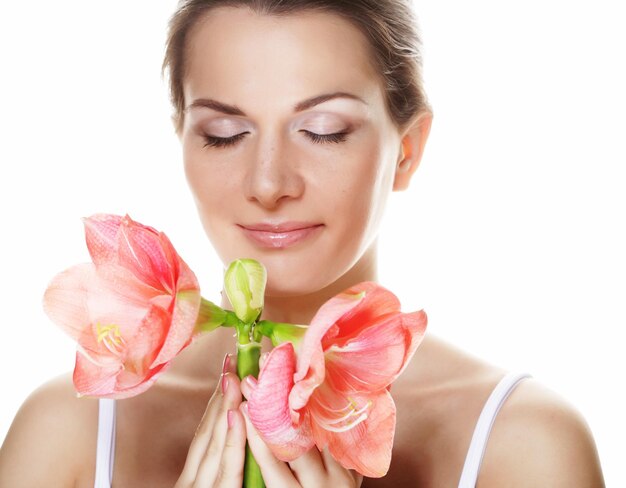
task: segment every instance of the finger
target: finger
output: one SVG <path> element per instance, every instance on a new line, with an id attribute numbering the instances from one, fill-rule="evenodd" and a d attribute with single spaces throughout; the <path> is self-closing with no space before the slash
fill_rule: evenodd
<path id="1" fill-rule="evenodd" d="M 237 409 L 241 402 L 241 392 L 239 386 L 239 381 L 235 374 L 228 372 L 222 377 L 223 385 L 223 400 L 217 412 L 212 434 L 207 444 L 205 444 L 206 449 L 198 467 L 196 480 L 202 479 L 204 484 L 211 485 L 216 478 L 218 473 L 226 440 L 228 428 L 227 411 L 233 409 Z"/>
<path id="2" fill-rule="evenodd" d="M 222 376 L 218 380 L 214 393 L 208 403 L 202 418 L 197 428 L 188 452 L 184 468 L 181 474 L 181 479 L 192 482 L 195 478 L 209 442 L 213 433 L 215 423 L 221 406 L 223 402 L 223 395 L 221 391 Z M 233 367 L 232 355 L 227 354 L 224 358 L 222 369 L 223 372 L 228 371 Z"/>
<path id="3" fill-rule="evenodd" d="M 346 479 L 355 483 L 355 486 L 360 486 L 363 476 L 355 470 L 345 468 L 333 457 L 328 448 L 324 448 L 321 454 L 328 475 L 334 479 L 337 479 L 343 476 Z"/>
<path id="4" fill-rule="evenodd" d="M 246 400 L 249 400 L 251 395 L 253 391 L 257 385 L 257 380 L 251 375 L 247 375 L 241 383 L 241 390 Z"/>
<path id="5" fill-rule="evenodd" d="M 228 355 L 227 353 L 228 360 L 225 359 L 224 362 L 222 369 L 222 374 L 224 374 L 228 372 L 230 372 L 236 375 L 237 373 L 237 357 L 236 353 L 229 353 Z"/>
<path id="6" fill-rule="evenodd" d="M 219 488 L 241 488 L 243 481 L 245 454 L 246 435 L 244 419 L 238 409 L 231 409 L 227 411 L 228 431 L 226 437 L 220 465 L 215 486 Z M 209 486 L 208 483 L 201 483 L 201 486 Z"/>
<path id="7" fill-rule="evenodd" d="M 316 446 L 315 446 L 301 456 L 289 463 L 291 469 L 303 487 L 308 487 L 325 485 L 342 486 L 360 486 L 363 477 L 355 471 L 345 468 L 337 461 L 334 458 L 326 447 L 320 452 Z M 361 476 L 360 481 L 357 477 Z"/>
<path id="8" fill-rule="evenodd" d="M 288 463 L 292 471 L 300 483 L 304 487 L 319 486 L 323 484 L 329 477 L 322 456 L 316 446 L 314 446 L 299 457 Z"/>
<path id="9" fill-rule="evenodd" d="M 363 475 L 355 471 L 353 471 L 353 474 L 355 478 L 355 486 L 356 488 L 360 488 L 362 484 L 364 477 Z"/>
<path id="10" fill-rule="evenodd" d="M 263 478 L 267 486 L 274 488 L 293 488 L 300 487 L 300 483 L 296 479 L 287 464 L 277 459 L 273 454 L 269 448 L 261 438 L 252 424 L 247 413 L 247 402 L 243 402 L 240 406 L 240 411 L 243 415 L 245 422 L 247 439 L 253 454 L 261 470 Z"/>

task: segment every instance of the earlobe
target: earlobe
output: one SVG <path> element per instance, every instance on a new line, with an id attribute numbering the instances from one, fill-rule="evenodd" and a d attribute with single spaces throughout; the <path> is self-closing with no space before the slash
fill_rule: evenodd
<path id="1" fill-rule="evenodd" d="M 402 138 L 402 142 L 399 159 L 396 165 L 396 169 L 393 187 L 393 191 L 404 191 L 409 187 L 410 180 L 420 163 L 426 142 L 429 134 L 432 121 L 432 113 L 428 112 L 424 112 L 418 116 L 414 123 L 408 128 Z"/>
<path id="2" fill-rule="evenodd" d="M 410 166 L 412 151 L 411 141 L 408 137 L 404 137 L 402 141 L 400 151 L 400 155 L 397 162 L 397 171 L 407 171 Z"/>

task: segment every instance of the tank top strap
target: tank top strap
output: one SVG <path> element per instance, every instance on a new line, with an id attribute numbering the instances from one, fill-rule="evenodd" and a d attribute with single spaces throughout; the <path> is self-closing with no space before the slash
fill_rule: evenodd
<path id="1" fill-rule="evenodd" d="M 114 399 L 100 398 L 99 405 L 97 443 L 95 481 L 94 488 L 110 488 L 112 480 L 115 449 L 116 404 Z"/>
<path id="2" fill-rule="evenodd" d="M 528 373 L 509 372 L 501 379 L 492 392 L 484 406 L 475 427 L 472 438 L 462 471 L 459 484 L 459 488 L 475 488 L 475 486 L 487 443 L 488 438 L 497 414 L 507 398 L 512 391 L 522 379 L 533 376 Z"/>

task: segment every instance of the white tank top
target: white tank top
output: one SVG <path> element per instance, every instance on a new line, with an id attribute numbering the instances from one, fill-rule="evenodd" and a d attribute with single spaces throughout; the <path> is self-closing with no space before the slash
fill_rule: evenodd
<path id="1" fill-rule="evenodd" d="M 497 414 L 510 393 L 521 380 L 527 377 L 533 377 L 529 374 L 510 372 L 501 379 L 492 392 L 484 406 L 476 424 L 460 478 L 458 488 L 475 488 L 476 483 L 489 435 Z M 115 449 L 115 441 L 116 407 L 115 400 L 109 399 L 99 399 L 99 412 L 97 446 L 96 459 L 95 488 L 110 488 L 113 475 L 113 469 Z"/>

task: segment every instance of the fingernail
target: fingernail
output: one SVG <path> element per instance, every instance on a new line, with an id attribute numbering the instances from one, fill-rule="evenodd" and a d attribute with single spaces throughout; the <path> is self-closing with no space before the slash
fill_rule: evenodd
<path id="1" fill-rule="evenodd" d="M 256 388 L 256 387 L 258 383 L 257 379 L 253 376 L 252 375 L 248 375 L 245 379 L 245 380 L 252 388 Z"/>
<path id="2" fill-rule="evenodd" d="M 234 414 L 233 410 L 228 410 L 227 415 L 228 429 L 232 428 L 234 424 Z"/>
<path id="3" fill-rule="evenodd" d="M 225 374 L 227 371 L 230 365 L 230 354 L 226 354 L 223 361 L 222 370 L 222 374 Z"/>
<path id="4" fill-rule="evenodd" d="M 222 378 L 221 382 L 221 386 L 222 394 L 225 394 L 228 387 L 228 379 L 227 375 L 223 375 Z"/>

